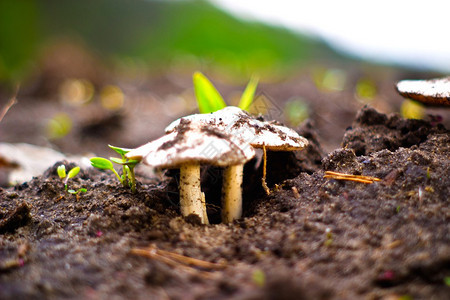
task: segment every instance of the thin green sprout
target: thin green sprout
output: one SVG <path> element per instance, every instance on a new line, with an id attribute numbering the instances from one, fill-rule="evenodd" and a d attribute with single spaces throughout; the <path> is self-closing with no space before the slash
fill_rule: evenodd
<path id="1" fill-rule="evenodd" d="M 193 76 L 193 82 L 195 94 L 200 113 L 209 113 L 217 111 L 227 106 L 221 95 L 214 86 L 208 79 L 206 76 L 199 72 L 195 72 Z M 259 79 L 253 75 L 242 94 L 238 107 L 244 110 L 248 110 L 253 102 L 255 93 Z"/>
<path id="2" fill-rule="evenodd" d="M 59 165 L 57 168 L 57 173 L 60 179 L 64 179 L 65 177 L 64 183 L 64 187 L 67 192 L 72 193 L 69 191 L 74 191 L 68 189 L 68 183 L 69 179 L 74 178 L 80 172 L 80 168 L 81 167 L 77 166 L 73 168 L 67 173 L 66 174 L 66 169 L 65 165 Z"/>

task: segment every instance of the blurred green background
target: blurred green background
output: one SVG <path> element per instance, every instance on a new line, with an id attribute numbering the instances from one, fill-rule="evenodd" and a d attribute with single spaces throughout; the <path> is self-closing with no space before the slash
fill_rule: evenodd
<path id="1" fill-rule="evenodd" d="M 1 121 L 0 134 L 2 141 L 55 146 L 65 152 L 81 153 L 87 149 L 100 153 L 109 150 L 103 146 L 109 144 L 136 146 L 162 134 L 164 126 L 182 115 L 198 112 L 192 85 L 192 73 L 200 70 L 211 80 L 229 105 L 236 105 L 247 81 L 254 75 L 260 79 L 250 113 L 263 115 L 294 127 L 301 126 L 309 119 L 321 138 L 324 149 L 333 150 L 340 142 L 343 134 L 358 110 L 366 104 L 384 113 L 399 112 L 405 117 L 426 118 L 428 114 L 439 114 L 439 119 L 450 120 L 440 111 L 424 110 L 422 106 L 404 99 L 395 92 L 395 82 L 401 79 L 440 76 L 433 73 L 422 73 L 417 70 L 382 65 L 343 55 L 335 51 L 323 40 L 281 27 L 233 16 L 205 0 L 93 0 L 20 0 L 0 0 L 0 112 L 7 116 Z M 15 97 L 20 100 L 9 110 L 12 104 Z"/>
<path id="2" fill-rule="evenodd" d="M 257 73 L 268 76 L 288 71 L 302 65 L 311 60 L 326 60 L 337 56 L 326 44 L 319 40 L 297 34 L 283 28 L 238 19 L 218 9 L 208 2 L 199 0 L 187 1 L 166 1 L 86 0 L 72 1 L 68 0 L 52 1 L 46 0 L 32 1 L 1 0 L 0 5 L 0 81 L 7 84 L 25 80 L 32 74 L 40 71 L 42 61 L 55 53 L 50 50 L 54 44 L 68 43 L 74 44 L 92 54 L 110 68 L 156 71 L 170 67 L 194 69 L 200 66 L 217 69 L 221 72 L 242 78 L 249 78 L 250 74 Z"/>

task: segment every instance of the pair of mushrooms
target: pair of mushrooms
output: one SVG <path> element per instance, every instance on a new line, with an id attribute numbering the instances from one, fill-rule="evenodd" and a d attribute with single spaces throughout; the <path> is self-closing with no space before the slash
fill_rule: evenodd
<path id="1" fill-rule="evenodd" d="M 166 128 L 166 134 L 160 138 L 130 151 L 126 154 L 127 158 L 142 160 L 146 164 L 156 168 L 180 168 L 180 202 L 181 212 L 184 217 L 193 214 L 198 216 L 203 224 L 209 224 L 206 212 L 205 195 L 201 192 L 200 177 L 200 164 L 208 164 L 225 168 L 223 177 L 222 194 L 222 220 L 225 224 L 241 217 L 242 213 L 242 193 L 243 171 L 244 164 L 256 155 L 254 148 L 261 148 L 276 151 L 290 151 L 302 149 L 308 144 L 307 140 L 299 135 L 293 130 L 273 122 L 266 122 L 255 119 L 238 107 L 229 106 L 221 110 L 208 114 L 196 114 L 177 119 Z"/>

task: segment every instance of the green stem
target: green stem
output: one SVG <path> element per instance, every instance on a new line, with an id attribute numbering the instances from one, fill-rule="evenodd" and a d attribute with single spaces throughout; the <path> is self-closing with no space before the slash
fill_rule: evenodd
<path id="1" fill-rule="evenodd" d="M 121 183 L 124 184 L 124 182 L 121 177 L 114 168 L 109 169 L 113 172 Z"/>
<path id="2" fill-rule="evenodd" d="M 122 183 L 124 187 L 127 187 L 127 182 L 128 172 L 127 167 L 128 166 L 124 165 L 122 167 L 122 174 L 123 178 L 122 176 L 123 180 Z"/>
<path id="3" fill-rule="evenodd" d="M 131 190 L 134 194 L 136 191 L 136 181 L 134 172 L 134 168 L 129 166 L 125 166 L 127 167 L 127 172 L 128 178 L 131 184 Z"/>

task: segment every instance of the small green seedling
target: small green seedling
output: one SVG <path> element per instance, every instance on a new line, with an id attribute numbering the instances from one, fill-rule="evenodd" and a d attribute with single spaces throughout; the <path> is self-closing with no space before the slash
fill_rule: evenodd
<path id="1" fill-rule="evenodd" d="M 76 191 L 72 189 L 70 189 L 67 191 L 71 194 L 77 195 L 79 193 L 86 193 L 87 191 L 87 189 L 85 188 L 81 188 L 77 190 Z"/>
<path id="2" fill-rule="evenodd" d="M 80 167 L 77 166 L 73 168 L 66 174 L 66 170 L 65 165 L 59 165 L 57 169 L 57 173 L 60 178 L 62 179 L 66 178 L 65 179 L 64 183 L 66 192 L 68 189 L 68 180 L 75 177 L 79 172 L 80 171 Z"/>
<path id="3" fill-rule="evenodd" d="M 195 72 L 193 76 L 193 83 L 196 97 L 199 108 L 200 113 L 209 113 L 214 112 L 226 107 L 227 105 L 220 94 L 211 82 L 207 78 L 206 76 L 199 72 Z M 253 76 L 250 80 L 241 96 L 240 101 L 238 107 L 244 110 L 248 110 L 254 99 L 254 95 L 258 84 L 258 77 Z"/>
<path id="4" fill-rule="evenodd" d="M 77 190 L 76 191 L 72 189 L 68 189 L 68 180 L 75 177 L 80 171 L 80 167 L 77 166 L 73 168 L 67 173 L 66 174 L 66 170 L 65 165 L 61 165 L 57 167 L 57 172 L 58 176 L 62 179 L 65 179 L 64 182 L 65 189 L 68 193 L 76 195 L 80 193 L 84 193 L 87 192 L 87 188 L 81 188 Z"/>
<path id="5" fill-rule="evenodd" d="M 94 157 L 90 159 L 92 166 L 99 169 L 109 170 L 113 172 L 124 187 L 130 187 L 133 193 L 136 192 L 136 182 L 134 170 L 135 166 L 139 163 L 139 160 L 130 160 L 125 157 L 125 154 L 129 152 L 129 149 L 121 148 L 110 145 L 107 145 L 119 154 L 120 154 L 121 158 L 112 157 L 111 156 L 109 160 L 101 157 Z M 122 175 L 120 175 L 114 168 L 113 162 L 122 166 Z"/>

